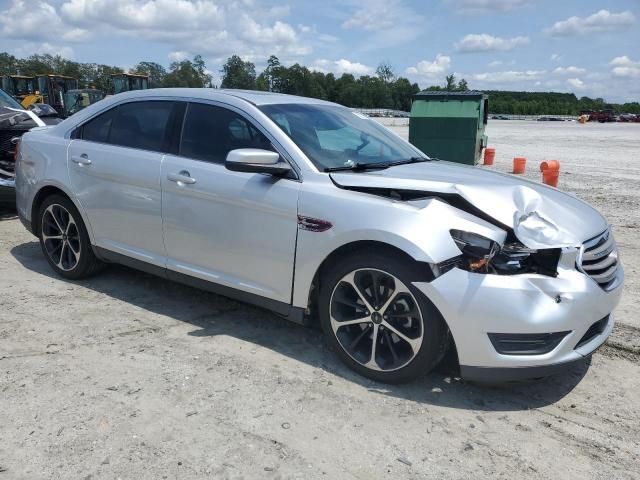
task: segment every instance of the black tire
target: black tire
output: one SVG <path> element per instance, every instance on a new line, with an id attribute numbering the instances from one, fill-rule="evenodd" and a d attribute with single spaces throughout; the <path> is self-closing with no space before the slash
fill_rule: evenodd
<path id="1" fill-rule="evenodd" d="M 43 202 L 38 211 L 38 234 L 43 253 L 51 267 L 58 275 L 71 280 L 76 280 L 90 277 L 96 273 L 103 267 L 103 263 L 98 260 L 93 251 L 87 231 L 81 216 L 75 206 L 66 196 L 55 194 L 47 197 Z M 65 221 L 72 223 L 61 235 L 55 235 L 59 229 L 65 230 Z M 64 240 L 57 240 L 57 236 L 63 236 Z"/>
<path id="2" fill-rule="evenodd" d="M 425 276 L 422 266 L 417 263 L 386 252 L 371 251 L 353 254 L 336 262 L 325 271 L 321 280 L 318 309 L 323 332 L 327 343 L 347 366 L 363 376 L 379 382 L 395 384 L 409 382 L 430 372 L 440 361 L 446 353 L 449 343 L 449 331 L 441 314 L 431 301 L 412 285 L 412 281 L 424 280 Z M 395 278 L 393 286 L 398 279 L 403 285 L 401 290 L 409 289 L 405 294 L 389 287 L 389 302 L 396 295 L 406 295 L 407 300 L 416 303 L 421 314 L 422 336 L 419 348 L 414 349 L 407 341 L 405 350 L 414 356 L 402 363 L 403 358 L 397 362 L 398 368 L 392 368 L 397 357 L 396 353 L 388 364 L 390 368 L 385 371 L 376 360 L 373 369 L 366 366 L 343 348 L 337 332 L 341 331 L 342 341 L 350 346 L 362 336 L 372 345 L 386 324 L 387 345 L 402 346 L 398 335 L 394 336 L 390 326 L 401 327 L 392 317 L 399 317 L 398 313 L 394 312 L 384 318 L 378 326 L 375 337 L 364 332 L 365 328 L 364 323 L 373 330 L 378 320 L 345 327 L 339 326 L 334 333 L 334 326 L 340 324 L 330 317 L 337 310 L 332 310 L 332 301 L 334 294 L 341 296 L 342 300 L 333 303 L 335 309 L 337 305 L 345 305 L 343 294 L 338 294 L 338 289 L 345 288 L 344 278 L 351 275 L 367 275 L 369 271 L 385 273 Z M 376 356 L 383 353 L 384 340 L 380 340 L 376 348 L 377 352 L 370 354 L 369 365 Z M 357 329 L 346 342 L 342 329 Z M 415 324 L 412 328 L 416 331 L 418 319 L 406 320 Z M 358 320 L 362 314 L 356 310 L 352 310 Z M 373 301 L 367 303 L 377 311 Z M 352 284 L 346 283 L 348 289 Z M 388 351 L 394 350 L 387 346 Z M 374 319 L 373 314 L 368 318 Z"/>

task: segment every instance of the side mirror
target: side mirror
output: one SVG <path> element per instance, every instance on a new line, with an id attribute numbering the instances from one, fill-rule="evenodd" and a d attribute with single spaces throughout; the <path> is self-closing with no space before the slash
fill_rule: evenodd
<path id="1" fill-rule="evenodd" d="M 264 173 L 281 176 L 290 172 L 291 168 L 288 163 L 281 161 L 278 153 L 267 150 L 248 148 L 231 150 L 227 155 L 225 163 L 225 167 L 231 171 L 253 173 Z"/>

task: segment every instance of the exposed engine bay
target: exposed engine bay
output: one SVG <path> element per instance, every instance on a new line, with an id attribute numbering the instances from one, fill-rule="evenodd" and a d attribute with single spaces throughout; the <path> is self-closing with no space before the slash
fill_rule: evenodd
<path id="1" fill-rule="evenodd" d="M 57 112 L 48 105 L 44 104 L 38 104 L 31 110 L 20 110 L 15 108 L 0 106 L 0 181 L 4 180 L 6 181 L 13 180 L 15 173 L 15 153 L 17 145 L 17 140 L 26 132 L 35 127 L 56 124 L 62 120 L 58 117 Z"/>
<path id="2" fill-rule="evenodd" d="M 433 192 L 426 192 L 394 189 L 347 187 L 348 189 L 385 197 L 399 201 L 416 202 L 428 199 L 436 199 L 490 223 L 504 230 L 507 234 L 507 241 L 501 246 L 491 239 L 469 232 L 457 230 L 450 231 L 452 237 L 462 254 L 447 260 L 438 264 L 438 270 L 437 275 L 442 275 L 454 267 L 473 272 L 489 274 L 508 275 L 527 273 L 535 273 L 555 277 L 557 273 L 557 267 L 561 252 L 560 248 L 535 249 L 526 247 L 517 238 L 512 228 L 503 224 L 482 211 L 458 194 Z"/>

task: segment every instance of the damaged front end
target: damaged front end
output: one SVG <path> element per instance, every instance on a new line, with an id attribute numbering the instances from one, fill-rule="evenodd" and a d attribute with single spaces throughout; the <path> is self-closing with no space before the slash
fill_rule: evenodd
<path id="1" fill-rule="evenodd" d="M 518 241 L 511 241 L 502 245 L 492 240 L 475 233 L 457 230 L 450 230 L 450 234 L 462 254 L 438 264 L 438 273 L 443 274 L 455 267 L 471 272 L 502 275 L 511 275 L 527 273 L 535 273 L 554 277 L 557 276 L 557 268 L 561 253 L 561 248 L 541 249 L 533 249 L 526 247 Z"/>
<path id="2" fill-rule="evenodd" d="M 13 204 L 15 201 L 15 165 L 17 144 L 20 136 L 35 126 L 30 116 L 23 112 L 8 108 L 0 108 L 0 203 L 5 204 Z"/>
<path id="3" fill-rule="evenodd" d="M 11 205 L 15 204 L 15 164 L 21 136 L 32 128 L 55 124 L 61 121 L 55 112 L 48 104 L 36 104 L 31 111 L 9 106 L 3 106 L 1 101 L 5 98 L 0 96 L 0 204 L 6 204 Z"/>

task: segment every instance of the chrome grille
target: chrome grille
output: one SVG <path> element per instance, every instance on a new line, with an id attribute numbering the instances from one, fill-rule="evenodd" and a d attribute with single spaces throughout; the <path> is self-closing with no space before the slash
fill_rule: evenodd
<path id="1" fill-rule="evenodd" d="M 613 287 L 616 277 L 618 265 L 618 253 L 616 244 L 610 229 L 595 237 L 585 242 L 581 249 L 577 265 L 579 270 L 586 274 L 599 284 L 603 289 L 607 290 Z"/>

